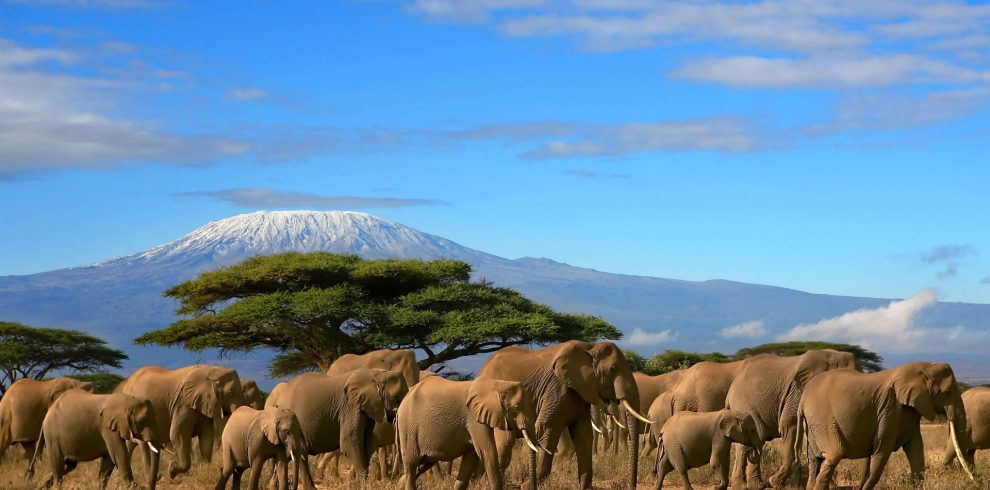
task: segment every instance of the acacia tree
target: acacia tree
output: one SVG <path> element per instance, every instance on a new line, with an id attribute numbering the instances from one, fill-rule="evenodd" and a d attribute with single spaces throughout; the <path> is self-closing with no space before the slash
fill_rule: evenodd
<path id="1" fill-rule="evenodd" d="M 163 329 L 149 332 L 136 339 L 138 344 L 181 345 L 190 350 L 216 349 L 243 352 L 269 347 L 279 352 L 269 366 L 272 376 L 283 376 L 313 368 L 326 369 L 339 355 L 383 348 L 418 349 L 427 355 L 419 362 L 422 369 L 468 355 L 491 352 L 510 345 L 621 337 L 619 330 L 599 317 L 561 313 L 528 299 L 516 291 L 470 280 L 470 265 L 457 260 L 371 259 L 322 252 L 292 253 L 254 257 L 236 265 L 212 271 L 168 289 L 163 295 L 179 300 L 178 314 L 186 316 Z"/>
<path id="2" fill-rule="evenodd" d="M 8 386 L 18 379 L 24 378 L 43 379 L 49 375 L 64 371 L 70 371 L 78 373 L 92 372 L 109 367 L 120 368 L 122 361 L 129 358 L 123 352 L 108 347 L 104 340 L 79 331 L 45 328 L 36 328 L 13 322 L 0 322 L 0 394 L 4 393 Z"/>

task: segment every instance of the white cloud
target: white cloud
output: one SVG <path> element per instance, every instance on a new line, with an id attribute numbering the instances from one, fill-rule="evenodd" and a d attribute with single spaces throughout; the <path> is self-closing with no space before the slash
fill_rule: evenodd
<path id="1" fill-rule="evenodd" d="M 137 85 L 127 82 L 66 73 L 65 67 L 81 60 L 79 55 L 67 51 L 24 47 L 8 41 L 0 41 L 0 172 L 10 174 L 19 172 L 68 167 L 103 168 L 139 162 L 153 162 L 185 164 L 206 162 L 224 154 L 240 154 L 250 150 L 250 145 L 236 139 L 209 135 L 189 135 L 170 131 L 155 122 L 131 119 L 118 115 L 127 93 L 138 90 Z"/>
<path id="2" fill-rule="evenodd" d="M 257 100 L 266 98 L 269 94 L 266 91 L 259 88 L 235 88 L 228 91 L 228 96 L 235 99 L 244 100 Z"/>
<path id="3" fill-rule="evenodd" d="M 739 324 L 724 328 L 720 330 L 720 336 L 728 338 L 758 338 L 766 336 L 768 333 L 763 321 L 757 320 L 744 322 Z"/>
<path id="4" fill-rule="evenodd" d="M 717 83 L 744 88 L 822 87 L 829 88 L 858 87 L 877 87 L 908 83 L 964 83 L 990 81 L 990 73 L 968 69 L 949 62 L 912 55 L 863 56 L 848 58 L 831 57 L 811 58 L 769 58 L 757 56 L 741 56 L 713 58 L 692 61 L 669 73 L 675 78 Z"/>
<path id="5" fill-rule="evenodd" d="M 915 325 L 915 319 L 921 311 L 935 304 L 937 300 L 935 293 L 931 290 L 923 290 L 911 298 L 893 301 L 882 307 L 861 309 L 815 323 L 798 325 L 779 337 L 780 341 L 817 340 L 858 344 L 868 348 L 899 352 L 912 351 L 922 347 L 925 339 L 935 332 L 929 330 L 925 330 Z"/>
<path id="6" fill-rule="evenodd" d="M 670 330 L 665 330 L 657 332 L 647 332 L 639 328 L 635 328 L 632 333 L 623 343 L 632 346 L 653 346 L 673 342 L 677 340 L 679 336 L 678 332 Z"/>

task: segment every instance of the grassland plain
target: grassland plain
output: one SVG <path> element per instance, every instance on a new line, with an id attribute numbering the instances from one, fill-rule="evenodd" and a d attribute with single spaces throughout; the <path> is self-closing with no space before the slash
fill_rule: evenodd
<path id="1" fill-rule="evenodd" d="M 943 424 L 927 424 L 922 426 L 925 443 L 927 468 L 923 488 L 943 490 L 974 488 L 958 465 L 944 470 L 940 464 L 947 439 L 947 426 Z M 596 489 L 625 488 L 627 454 L 601 450 L 595 454 L 594 463 Z M 20 450 L 10 450 L 0 465 L 0 489 L 24 490 L 37 488 L 48 474 L 43 464 L 34 478 L 29 481 L 23 477 L 26 466 Z M 214 457 L 212 463 L 195 462 L 190 472 L 171 481 L 164 477 L 159 481 L 158 488 L 164 490 L 198 490 L 214 488 L 219 472 L 219 457 Z M 912 488 L 906 457 L 899 451 L 890 460 L 877 488 L 892 489 Z M 540 487 L 547 489 L 560 489 L 575 488 L 576 468 L 573 457 L 565 455 L 555 462 L 553 473 Z M 97 476 L 98 462 L 81 463 L 77 470 L 66 477 L 62 488 L 66 490 L 99 490 Z M 856 488 L 862 465 L 857 461 L 842 461 L 835 474 L 837 488 Z M 429 474 L 420 479 L 419 488 L 427 490 L 449 489 L 453 483 L 453 476 Z M 980 483 L 978 488 L 990 488 L 990 452 L 978 453 L 976 474 Z M 696 488 L 710 488 L 716 483 L 716 476 L 708 467 L 691 470 L 690 477 Z M 655 460 L 651 457 L 641 459 L 639 489 L 652 489 L 656 481 L 650 470 Z M 771 474 L 779 464 L 776 441 L 766 448 L 763 469 L 765 475 Z M 508 482 L 518 482 L 522 480 L 525 470 L 522 459 L 517 457 L 508 471 Z M 318 487 L 323 490 L 348 489 L 349 485 L 339 480 L 334 481 L 322 479 L 317 475 Z M 397 481 L 372 481 L 363 488 L 391 490 L 401 489 Z M 144 486 L 145 470 L 140 457 L 135 457 L 135 478 Z M 667 477 L 665 488 L 676 489 L 681 488 L 678 475 L 672 474 Z M 114 475 L 108 487 L 112 490 L 132 489 Z M 488 487 L 483 480 L 475 480 L 470 489 L 484 490 Z M 162 468 L 167 468 L 168 455 L 163 458 Z M 245 474 L 242 484 L 246 486 L 248 478 Z M 516 453 L 521 454 L 521 446 Z"/>

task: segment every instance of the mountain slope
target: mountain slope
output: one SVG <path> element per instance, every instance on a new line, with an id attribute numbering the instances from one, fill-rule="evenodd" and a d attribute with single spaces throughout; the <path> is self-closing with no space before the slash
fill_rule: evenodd
<path id="1" fill-rule="evenodd" d="M 728 351 L 767 339 L 726 339 L 718 336 L 719 329 L 749 321 L 761 321 L 771 336 L 800 323 L 811 323 L 858 309 L 880 307 L 891 300 L 811 294 L 784 288 L 719 280 L 698 282 L 614 274 L 576 267 L 546 259 L 525 258 L 510 260 L 468 248 L 448 240 L 363 213 L 343 212 L 278 211 L 250 213 L 208 223 L 181 238 L 139 253 L 86 266 L 23 276 L 0 276 L 0 318 L 35 325 L 82 329 L 103 336 L 133 355 L 132 365 L 159 363 L 166 365 L 202 360 L 211 361 L 212 353 L 193 354 L 177 349 L 136 348 L 129 343 L 138 334 L 173 322 L 174 301 L 160 296 L 162 291 L 201 272 L 236 263 L 255 254 L 320 250 L 371 257 L 456 258 L 474 265 L 476 277 L 520 290 L 524 294 L 561 310 L 594 313 L 609 319 L 628 334 L 637 328 L 649 332 L 673 331 L 679 348 Z M 931 308 L 918 320 L 930 325 L 980 327 L 990 324 L 990 305 L 939 303 Z M 230 361 L 256 378 L 262 374 L 265 353 Z M 665 345 L 639 345 L 644 353 L 663 349 Z"/>

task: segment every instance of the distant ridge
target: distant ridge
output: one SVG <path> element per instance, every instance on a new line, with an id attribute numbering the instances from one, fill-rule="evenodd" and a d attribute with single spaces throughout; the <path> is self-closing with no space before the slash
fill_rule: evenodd
<path id="1" fill-rule="evenodd" d="M 739 347 L 772 340 L 775 335 L 799 323 L 811 323 L 862 308 L 873 308 L 889 303 L 889 299 L 848 297 L 807 293 L 791 289 L 723 280 L 695 281 L 614 274 L 569 265 L 549 259 L 527 257 L 511 260 L 469 248 L 452 241 L 365 213 L 346 211 L 256 211 L 210 222 L 177 239 L 142 252 L 85 266 L 21 276 L 0 276 L 0 319 L 42 326 L 82 329 L 105 337 L 132 354 L 134 366 L 153 363 L 175 365 L 198 360 L 216 362 L 214 353 L 194 354 L 178 349 L 138 348 L 130 340 L 149 329 L 160 328 L 174 321 L 175 302 L 160 295 L 165 289 L 205 271 L 238 262 L 252 256 L 293 251 L 351 253 L 370 258 L 392 257 L 429 259 L 444 257 L 466 261 L 474 267 L 476 277 L 517 289 L 536 300 L 562 310 L 601 315 L 621 328 L 628 336 L 635 328 L 647 332 L 676 331 L 676 347 L 685 349 L 733 351 Z M 917 319 L 922 325 L 957 326 L 978 329 L 990 328 L 990 304 L 937 303 Z M 762 322 L 768 333 L 763 339 L 727 339 L 718 335 L 721 328 L 756 320 Z M 263 353 L 222 361 L 233 364 L 253 377 L 261 378 L 267 355 Z M 672 343 L 635 346 L 644 353 L 662 350 Z"/>

